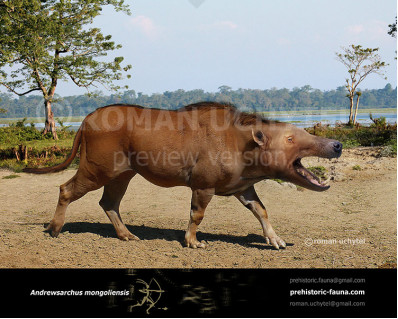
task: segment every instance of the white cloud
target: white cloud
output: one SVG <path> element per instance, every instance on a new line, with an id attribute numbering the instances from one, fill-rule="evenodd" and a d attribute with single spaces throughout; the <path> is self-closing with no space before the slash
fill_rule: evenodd
<path id="1" fill-rule="evenodd" d="M 370 20 L 363 24 L 351 25 L 347 26 L 345 29 L 347 36 L 353 41 L 359 41 L 365 43 L 369 41 L 374 41 L 376 40 L 381 43 L 384 40 L 388 41 L 392 38 L 387 34 L 388 30 L 388 26 L 389 22 L 387 21 L 374 20 Z M 380 47 L 380 44 L 376 45 Z"/>
<path id="2" fill-rule="evenodd" d="M 201 25 L 200 28 L 199 26 L 200 30 L 206 30 L 204 31 L 211 30 L 234 30 L 238 29 L 238 25 L 235 23 L 231 21 L 217 21 L 211 24 Z"/>
<path id="3" fill-rule="evenodd" d="M 238 28 L 238 25 L 234 23 L 231 21 L 221 21 L 214 23 L 214 27 L 218 28 L 227 29 L 233 30 Z"/>
<path id="4" fill-rule="evenodd" d="M 141 15 L 130 19 L 127 25 L 134 28 L 138 28 L 142 33 L 148 37 L 152 38 L 158 35 L 159 31 L 152 19 L 148 17 Z"/>
<path id="5" fill-rule="evenodd" d="M 347 27 L 347 30 L 350 34 L 357 35 L 363 32 L 365 28 L 363 25 L 351 25 Z"/>

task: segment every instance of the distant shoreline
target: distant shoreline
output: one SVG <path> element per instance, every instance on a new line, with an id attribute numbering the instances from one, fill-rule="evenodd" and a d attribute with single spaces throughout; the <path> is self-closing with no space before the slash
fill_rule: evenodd
<path id="1" fill-rule="evenodd" d="M 280 116 L 303 115 L 309 115 L 307 116 L 316 115 L 328 115 L 337 114 L 348 115 L 350 110 L 326 110 L 307 110 L 285 111 L 275 111 L 257 112 L 267 117 L 274 116 Z M 359 109 L 358 112 L 359 114 L 380 113 L 385 113 L 392 114 L 397 113 L 397 108 L 372 108 L 370 109 Z M 56 120 L 60 120 L 63 122 L 82 122 L 85 116 L 73 116 L 71 117 L 55 117 Z M 41 123 L 45 121 L 45 117 L 27 117 L 25 124 L 26 123 Z M 0 124 L 8 124 L 24 119 L 22 118 L 0 118 Z"/>
<path id="2" fill-rule="evenodd" d="M 349 111 L 348 109 L 340 110 L 331 110 L 329 109 L 325 110 L 308 110 L 286 111 L 277 111 L 257 112 L 266 116 L 273 115 L 283 116 L 284 115 L 317 115 L 344 114 L 349 115 Z M 373 108 L 369 109 L 359 109 L 358 112 L 359 114 L 374 113 L 378 112 L 379 113 L 397 113 L 397 109 L 395 108 Z"/>

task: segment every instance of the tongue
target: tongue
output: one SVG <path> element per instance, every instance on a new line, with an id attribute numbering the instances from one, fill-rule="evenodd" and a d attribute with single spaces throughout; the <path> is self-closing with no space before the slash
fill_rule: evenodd
<path id="1" fill-rule="evenodd" d="M 297 169 L 297 170 L 301 175 L 308 179 L 311 183 L 316 185 L 319 186 L 324 186 L 322 182 L 319 181 L 317 177 L 313 175 L 307 170 L 303 167 L 301 167 Z"/>

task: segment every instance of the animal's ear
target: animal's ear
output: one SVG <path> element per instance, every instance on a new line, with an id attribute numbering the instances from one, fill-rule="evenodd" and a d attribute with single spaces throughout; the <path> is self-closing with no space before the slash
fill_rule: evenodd
<path id="1" fill-rule="evenodd" d="M 265 148 L 266 146 L 267 139 L 265 135 L 262 131 L 257 131 L 255 132 L 252 128 L 252 133 L 253 139 L 261 148 Z"/>

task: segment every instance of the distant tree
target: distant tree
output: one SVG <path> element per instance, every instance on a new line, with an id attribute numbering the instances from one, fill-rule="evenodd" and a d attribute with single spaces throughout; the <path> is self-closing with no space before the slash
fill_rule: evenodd
<path id="1" fill-rule="evenodd" d="M 345 87 L 348 93 L 347 96 L 350 101 L 350 112 L 348 124 L 354 124 L 353 120 L 356 116 L 357 110 L 354 111 L 354 98 L 358 88 L 358 85 L 370 74 L 375 73 L 384 76 L 383 68 L 388 65 L 384 62 L 380 61 L 380 56 L 376 53 L 380 48 L 364 48 L 360 45 L 352 45 L 347 48 L 343 48 L 344 53 L 336 53 L 337 59 L 339 61 L 348 69 L 349 78 L 347 78 Z"/>
<path id="2" fill-rule="evenodd" d="M 218 88 L 220 93 L 224 94 L 227 93 L 233 89 L 231 87 L 226 85 L 223 85 Z"/>
<path id="3" fill-rule="evenodd" d="M 88 28 L 96 16 L 100 15 L 103 6 L 111 5 L 118 11 L 123 11 L 129 14 L 129 10 L 122 0 L 49 0 L 45 1 L 35 0 L 9 0 L 0 2 L 0 85 L 4 86 L 9 91 L 20 96 L 39 90 L 43 94 L 46 119 L 44 133 L 51 132 L 54 138 L 57 139 L 54 116 L 51 106 L 54 101 L 54 95 L 59 80 L 70 80 L 78 86 L 88 89 L 100 84 L 109 89 L 120 89 L 111 83 L 122 78 L 122 70 L 127 71 L 131 66 L 121 67 L 123 57 L 116 57 L 112 62 L 106 62 L 103 58 L 107 53 L 121 47 L 113 42 L 110 35 L 103 35 L 99 28 Z"/>
<path id="4" fill-rule="evenodd" d="M 7 112 L 7 110 L 0 107 L 0 114 L 3 114 Z M 2 100 L 0 96 L 0 102 Z"/>
<path id="5" fill-rule="evenodd" d="M 128 90 L 118 94 L 105 95 L 100 91 L 94 91 L 90 98 L 87 94 L 61 97 L 65 104 L 73 106 L 73 108 L 63 107 L 59 108 L 57 104 L 53 104 L 54 113 L 61 117 L 70 115 L 77 116 L 84 116 L 101 106 L 116 103 L 138 104 L 147 107 L 167 109 L 176 109 L 185 105 L 201 101 L 218 101 L 232 103 L 242 111 L 253 112 L 284 110 L 282 111 L 294 110 L 342 109 L 347 100 L 347 90 L 343 85 L 334 90 L 324 91 L 312 88 L 308 93 L 307 85 L 301 88 L 285 89 L 272 89 L 262 90 L 244 89 L 232 90 L 225 94 L 217 92 L 206 92 L 202 90 L 195 90 L 185 91 L 181 90 L 173 91 L 167 91 L 162 94 L 156 94 L 148 95 L 141 92 L 137 93 L 133 90 Z M 38 95 L 27 95 L 16 98 L 10 93 L 0 93 L 0 107 L 8 111 L 4 114 L 0 113 L 0 118 L 21 118 L 38 116 L 32 106 L 42 103 L 42 97 Z M 397 88 L 387 84 L 381 89 L 369 89 L 361 91 L 360 102 L 362 108 L 395 108 L 397 103 Z M 54 99 L 62 99 L 56 95 Z"/>

